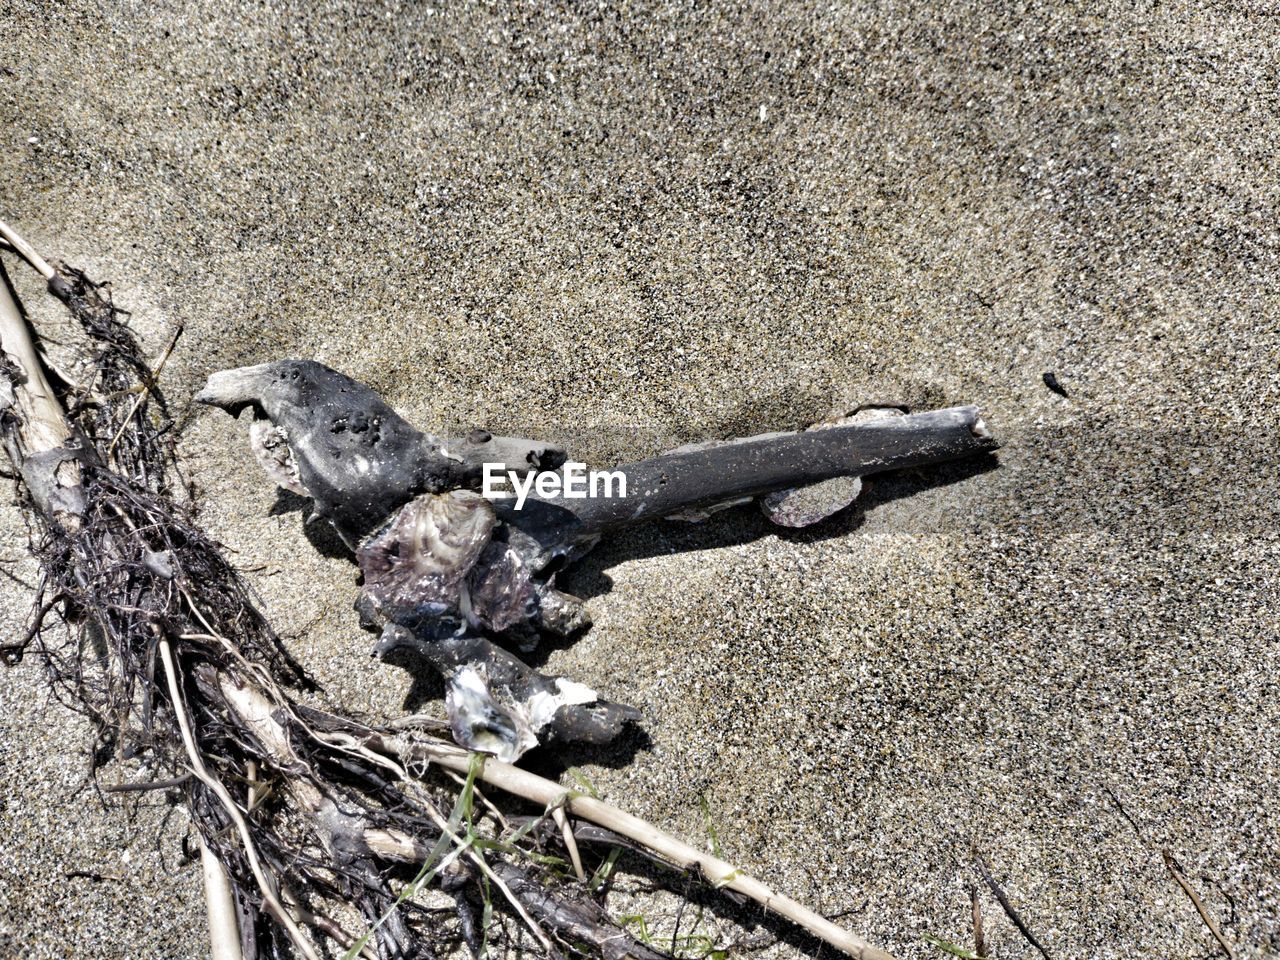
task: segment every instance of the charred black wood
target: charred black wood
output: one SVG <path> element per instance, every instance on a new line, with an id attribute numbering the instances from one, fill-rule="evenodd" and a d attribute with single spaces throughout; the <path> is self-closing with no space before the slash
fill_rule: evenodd
<path id="1" fill-rule="evenodd" d="M 579 522 L 575 537 L 590 538 L 641 522 L 689 510 L 697 510 L 844 477 L 860 477 L 905 467 L 925 466 L 993 450 L 996 444 L 980 418 L 977 406 L 965 406 L 819 430 L 768 434 L 680 450 L 618 468 L 627 480 L 625 498 L 537 498 L 571 512 Z"/>
<path id="2" fill-rule="evenodd" d="M 552 469 L 564 461 L 563 451 L 551 445 L 494 436 L 481 428 L 456 441 L 445 441 L 415 429 L 368 387 L 315 361 L 288 360 L 214 373 L 196 399 L 238 416 L 246 407 L 252 411 L 255 425 L 253 447 L 264 468 L 282 485 L 315 501 L 317 515 L 327 518 L 352 548 L 396 508 L 419 494 L 479 486 L 484 462 L 504 462 L 512 470 Z"/>
<path id="3" fill-rule="evenodd" d="M 287 360 L 213 374 L 197 399 L 237 414 L 246 407 L 255 413 L 251 436 L 257 458 L 277 483 L 315 499 L 317 513 L 329 519 L 354 551 L 364 579 L 358 607 L 367 626 L 384 631 L 379 652 L 411 645 L 446 677 L 451 726 L 460 743 L 512 760 L 544 738 L 602 743 L 639 715 L 633 709 L 597 699 L 594 691 L 532 671 L 485 637 L 531 647 L 540 631 L 566 635 L 588 624 L 583 602 L 555 588 L 555 572 L 612 532 L 661 517 L 697 518 L 727 505 L 759 499 L 769 519 L 786 526 L 807 526 L 845 507 L 858 495 L 864 475 L 927 465 L 994 450 L 996 444 L 973 405 L 916 414 L 857 411 L 806 430 L 695 444 L 611 470 L 616 495 L 575 497 L 563 492 L 490 500 L 479 495 L 486 463 L 527 475 L 553 470 L 565 463 L 566 451 L 551 445 L 494 436 L 481 429 L 458 441 L 442 441 L 409 425 L 369 388 L 314 361 Z"/>
<path id="4" fill-rule="evenodd" d="M 640 719 L 639 710 L 599 698 L 595 691 L 562 677 L 549 677 L 530 668 L 511 653 L 483 637 L 468 633 L 447 635 L 434 640 L 394 624 L 386 626 L 374 652 L 381 657 L 399 648 L 410 648 L 429 662 L 446 679 L 446 705 L 455 740 L 510 762 L 540 742 L 564 742 L 602 745 L 613 741 L 629 722 Z"/>

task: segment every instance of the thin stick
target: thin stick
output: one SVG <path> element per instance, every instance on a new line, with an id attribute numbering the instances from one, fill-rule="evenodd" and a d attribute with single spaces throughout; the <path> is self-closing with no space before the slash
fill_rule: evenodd
<path id="1" fill-rule="evenodd" d="M 553 818 L 560 829 L 576 875 L 579 881 L 585 883 L 586 878 L 577 844 L 564 809 L 563 805 L 557 805 L 552 810 Z"/>
<path id="2" fill-rule="evenodd" d="M 981 957 L 985 957 L 986 953 L 982 911 L 977 885 L 970 885 L 972 908 L 973 931 L 975 946 L 975 953 Z"/>
<path id="3" fill-rule="evenodd" d="M 211 960 L 243 960 L 240 937 L 231 884 L 225 869 L 201 837 L 200 842 L 201 859 L 207 907 L 211 952 Z"/>
<path id="4" fill-rule="evenodd" d="M 1046 949 L 1033 934 L 1025 922 L 1012 905 L 1004 891 L 993 878 L 982 855 L 975 848 L 974 858 L 981 876 L 1000 904 L 1006 914 L 1029 944 L 1036 948 L 1046 960 L 1051 960 Z"/>
<path id="5" fill-rule="evenodd" d="M 1232 948 L 1223 935 L 1214 919 L 1210 915 L 1200 898 L 1180 870 L 1170 852 L 1166 849 L 1161 851 L 1165 866 L 1192 903 L 1204 923 L 1230 960 L 1234 960 L 1234 954 Z"/>
<path id="6" fill-rule="evenodd" d="M 194 740 L 178 681 L 171 645 L 168 638 L 159 639 L 159 650 L 166 674 L 171 699 L 186 751 L 194 773 L 219 799 L 240 835 L 250 867 L 269 908 L 285 928 L 294 944 L 307 960 L 320 960 L 317 954 L 279 898 L 258 857 L 247 822 L 223 784 L 209 774 Z"/>
<path id="7" fill-rule="evenodd" d="M 53 280 L 57 273 L 52 266 L 23 238 L 4 222 L 0 220 L 0 234 L 16 252 L 32 266 L 47 281 Z"/>
<path id="8" fill-rule="evenodd" d="M 571 793 L 564 801 L 565 808 L 574 815 L 619 833 L 686 869 L 699 871 L 714 885 L 739 892 L 858 960 L 893 960 L 892 956 L 793 900 L 778 893 L 724 861 L 701 851 L 646 822 L 611 805 L 587 796 Z M 482 767 L 478 778 L 491 785 L 545 806 L 555 804 L 567 792 L 561 785 L 490 757 Z M 371 741 L 375 747 L 400 756 L 407 761 L 426 759 L 459 772 L 470 770 L 471 753 L 462 748 L 442 742 L 403 742 L 394 738 L 382 738 L 375 735 Z"/>
<path id="9" fill-rule="evenodd" d="M 124 783 L 105 785 L 101 789 L 107 793 L 143 792 L 156 790 L 167 789 L 183 785 L 190 779 L 190 774 L 164 780 L 135 783 Z"/>
<path id="10" fill-rule="evenodd" d="M 167 346 L 149 376 L 149 383 L 138 385 L 142 388 L 138 393 L 127 414 L 122 421 L 119 429 L 108 446 L 107 453 L 108 458 L 113 452 L 115 447 L 132 421 L 134 415 L 140 405 L 157 382 L 160 375 L 184 329 L 180 325 L 175 331 Z"/>

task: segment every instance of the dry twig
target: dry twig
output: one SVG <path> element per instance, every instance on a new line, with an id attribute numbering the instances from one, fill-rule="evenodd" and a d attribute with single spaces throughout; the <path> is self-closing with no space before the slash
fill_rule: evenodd
<path id="1" fill-rule="evenodd" d="M 975 946 L 974 951 L 978 956 L 985 957 L 986 951 L 981 903 L 976 885 L 970 885 L 972 911 L 973 933 Z"/>
<path id="2" fill-rule="evenodd" d="M 1032 946 L 1047 960 L 1051 959 L 1046 949 L 1036 937 L 1018 912 L 1013 906 L 1004 890 L 994 879 L 982 854 L 975 849 L 974 854 L 975 863 L 982 878 L 1001 906 L 1006 915 L 1019 931 L 1025 940 Z"/>
<path id="3" fill-rule="evenodd" d="M 1166 868 L 1189 899 L 1208 929 L 1220 946 L 1229 960 L 1234 960 L 1234 953 L 1231 946 L 1222 933 L 1218 925 L 1207 910 L 1201 899 L 1179 868 L 1171 853 L 1167 850 L 1162 850 L 1161 854 Z"/>

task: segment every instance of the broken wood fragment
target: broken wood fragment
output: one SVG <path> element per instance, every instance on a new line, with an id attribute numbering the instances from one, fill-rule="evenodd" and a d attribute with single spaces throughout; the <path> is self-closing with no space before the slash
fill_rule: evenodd
<path id="1" fill-rule="evenodd" d="M 279 485 L 314 498 L 316 515 L 327 518 L 354 551 L 364 579 L 358 608 L 370 628 L 396 625 L 378 647 L 415 646 L 447 678 L 452 728 L 462 744 L 512 760 L 539 742 L 538 730 L 551 737 L 597 743 L 638 713 L 552 684 L 481 638 L 493 636 L 527 647 L 541 629 L 564 636 L 589 622 L 582 602 L 554 588 L 555 570 L 589 550 L 603 536 L 641 522 L 672 516 L 696 516 L 760 497 L 767 515 L 781 525 L 805 527 L 849 505 L 867 474 L 936 463 L 996 449 L 975 406 L 912 414 L 876 409 L 833 418 L 808 430 L 694 444 L 609 471 L 618 481 L 618 495 L 577 496 L 568 484 L 531 484 L 567 462 L 561 447 L 474 431 L 461 440 L 443 440 L 413 428 L 367 386 L 314 361 L 286 360 L 214 373 L 196 399 L 238 415 L 245 407 L 253 410 L 252 444 L 259 462 Z M 496 458 L 503 469 L 528 478 L 517 499 L 484 499 L 479 493 Z"/>
<path id="2" fill-rule="evenodd" d="M 11 426 L 3 432 L 10 459 L 20 472 L 27 490 L 39 511 L 61 525 L 74 527 L 86 508 L 79 464 L 85 451 L 63 414 L 61 405 L 38 357 L 4 267 L 0 262 L 0 339 L 6 376 L 0 377 L 0 414 Z"/>
<path id="3" fill-rule="evenodd" d="M 478 487 L 483 462 L 502 461 L 512 470 L 551 469 L 563 461 L 562 451 L 553 445 L 534 443 L 473 430 L 468 436 L 451 442 L 423 433 L 404 420 L 370 388 L 315 361 L 288 360 L 214 373 L 195 399 L 237 416 L 248 407 L 256 421 L 266 420 L 276 429 L 270 440 L 270 456 L 280 462 L 272 475 L 282 472 L 291 477 L 291 488 L 313 498 L 317 515 L 326 518 L 352 548 L 394 511 L 420 493 Z M 269 447 L 261 431 L 259 445 Z"/>
<path id="4" fill-rule="evenodd" d="M 581 743 L 603 745 L 613 741 L 628 723 L 641 717 L 636 709 L 601 699 L 595 691 L 562 677 L 549 677 L 534 670 L 506 650 L 475 634 L 450 635 L 432 640 L 398 625 L 387 624 L 374 652 L 381 658 L 398 649 L 409 648 L 427 660 L 446 679 L 446 706 L 455 740 L 510 763 L 540 742 Z"/>

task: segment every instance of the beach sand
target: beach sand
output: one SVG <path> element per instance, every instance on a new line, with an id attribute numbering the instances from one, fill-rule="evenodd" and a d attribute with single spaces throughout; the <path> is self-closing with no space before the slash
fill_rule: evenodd
<path id="1" fill-rule="evenodd" d="M 1218 947 L 1161 858 L 1169 850 L 1241 958 L 1280 953 L 1280 610 L 1276 459 L 1280 350 L 1278 31 L 1262 4 L 1111 6 L 1093 13 L 1058 3 L 664 4 L 620 11 L 602 4 L 251 3 L 6 2 L 0 46 L 0 215 L 46 252 L 110 281 L 152 356 L 185 326 L 162 382 L 182 419 L 182 464 L 200 490 L 201 522 L 233 551 L 293 651 L 322 681 L 329 702 L 379 717 L 438 708 L 439 682 L 372 660 L 352 609 L 355 569 L 322 530 L 304 531 L 300 500 L 278 495 L 247 455 L 245 425 L 188 403 L 211 370 L 289 356 L 316 358 L 370 383 L 418 425 L 556 439 L 599 466 L 691 441 L 801 426 L 869 401 L 927 407 L 976 402 L 1004 446 L 996 461 L 869 480 L 855 508 L 818 528 L 791 534 L 744 507 L 697 526 L 660 523 L 603 545 L 567 581 L 589 599 L 594 628 L 546 653 L 548 666 L 643 710 L 646 739 L 574 759 L 606 799 L 702 843 L 704 797 L 726 858 L 905 958 L 942 957 L 922 933 L 970 946 L 974 846 L 1053 958 L 1210 957 Z M 181 862 L 185 815 L 154 794 L 104 805 L 86 781 L 89 726 L 48 696 L 34 657 L 0 677 L 0 956 L 181 959 L 207 951 L 198 867 Z M 9 638 L 22 629 L 35 581 L 20 513 L 3 497 L 3 567 L 0 623 Z M 1001 959 L 1037 956 L 983 889 L 988 951 Z M 34 321 L 51 324 L 62 309 L 8 258 Z M 103 782 L 145 775 L 114 763 Z M 1044 386 L 1052 370 L 1069 398 Z"/>

